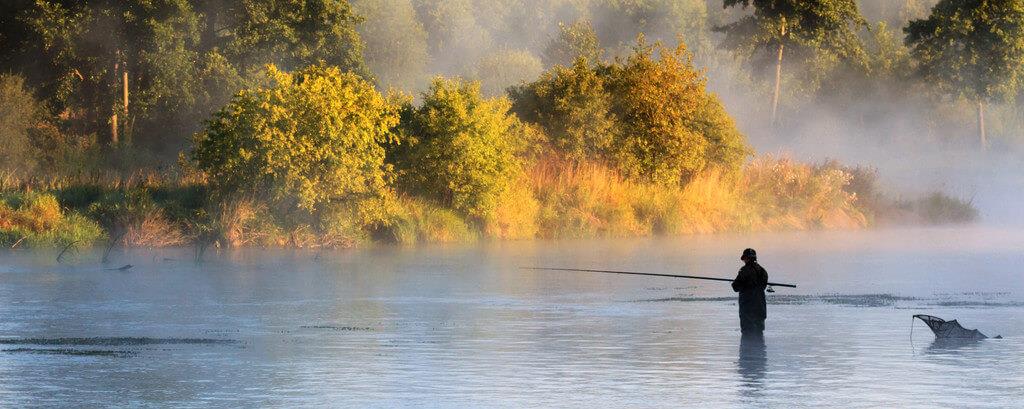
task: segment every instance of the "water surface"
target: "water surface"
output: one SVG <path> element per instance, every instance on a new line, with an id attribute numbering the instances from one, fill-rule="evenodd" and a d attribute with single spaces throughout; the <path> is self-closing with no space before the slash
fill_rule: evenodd
<path id="1" fill-rule="evenodd" d="M 1018 230 L 958 228 L 704 236 L 653 239 L 499 243 L 407 249 L 385 248 L 329 252 L 248 250 L 208 255 L 202 264 L 193 263 L 189 250 L 134 251 L 116 254 L 111 265 L 100 265 L 93 254 L 80 254 L 73 263 L 57 264 L 51 252 L 3 252 L 0 260 L 0 407 L 49 406 L 297 407 L 312 406 L 387 407 L 665 407 L 694 406 L 805 407 L 1015 407 L 1024 396 L 1024 284 L 1019 270 L 1024 260 L 1024 235 Z M 741 249 L 755 246 L 773 281 L 798 283 L 798 289 L 780 289 L 770 297 L 768 328 L 763 342 L 740 340 L 734 296 L 727 283 L 519 270 L 519 266 L 565 266 L 722 276 L 735 275 Z M 916 312 L 958 319 L 966 326 L 1006 338 L 972 343 L 937 343 L 923 324 L 910 325 Z M 106 269 L 125 264 L 136 266 L 125 272 Z"/>

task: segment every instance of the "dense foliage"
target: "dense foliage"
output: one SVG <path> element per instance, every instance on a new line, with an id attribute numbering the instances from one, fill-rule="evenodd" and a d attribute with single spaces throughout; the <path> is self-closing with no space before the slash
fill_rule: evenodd
<path id="1" fill-rule="evenodd" d="M 759 146 L 813 147 L 822 155 L 876 148 L 888 154 L 959 147 L 976 108 L 980 125 L 990 104 L 992 142 L 1010 152 L 1020 147 L 1024 113 L 1020 89 L 1022 1 L 879 0 L 274 0 L 11 0 L 0 2 L 0 245 L 84 245 L 103 239 L 126 246 L 196 245 L 198 257 L 207 245 L 309 246 L 340 247 L 375 239 L 402 243 L 587 236 L 702 233 L 746 229 L 856 228 L 893 218 L 928 223 L 969 221 L 978 216 L 970 203 L 941 193 L 897 202 L 883 195 L 873 172 L 829 163 L 817 165 L 753 155 L 747 136 Z M 775 82 L 758 74 L 775 67 Z"/>
<path id="2" fill-rule="evenodd" d="M 648 47 L 641 38 L 631 55 L 611 63 L 591 66 L 581 57 L 571 68 L 557 67 L 536 81 L 514 92 L 518 110 L 524 118 L 541 124 L 549 134 L 553 143 L 576 161 L 592 158 L 607 161 L 628 177 L 667 185 L 680 184 L 710 167 L 733 171 L 739 168 L 749 151 L 742 136 L 718 99 L 706 91 L 706 78 L 693 66 L 691 57 L 682 44 L 674 51 L 658 45 Z"/>
<path id="3" fill-rule="evenodd" d="M 368 82 L 353 74 L 331 67 L 313 66 L 291 74 L 269 66 L 265 85 L 242 91 L 226 106 L 213 115 L 206 131 L 196 134 L 190 157 L 197 168 L 205 173 L 213 190 L 225 196 L 240 194 L 269 198 L 288 207 L 294 206 L 310 211 L 322 210 L 330 202 L 382 194 L 385 190 L 389 171 L 384 163 L 385 152 L 382 145 L 392 140 L 390 129 L 398 123 L 397 111 Z"/>
<path id="4" fill-rule="evenodd" d="M 511 104 L 505 98 L 482 98 L 479 84 L 452 80 L 437 79 L 423 96 L 423 104 L 407 114 L 408 119 L 403 125 L 407 144 L 399 161 L 404 185 L 407 190 L 418 192 L 477 220 L 485 220 L 492 216 L 498 205 L 498 199 L 521 170 L 517 155 L 522 148 L 521 127 L 516 118 L 508 113 Z"/>
<path id="5" fill-rule="evenodd" d="M 979 103 L 979 127 L 982 145 L 986 143 L 984 125 L 984 103 L 1002 100 L 1015 96 L 1020 88 L 1024 69 L 1024 1 L 1018 0 L 995 1 L 983 0 L 943 0 L 937 4 L 928 18 L 911 21 L 905 30 L 907 34 L 906 42 L 912 46 L 913 55 L 919 62 L 918 68 L 921 76 L 955 97 L 963 96 Z"/>

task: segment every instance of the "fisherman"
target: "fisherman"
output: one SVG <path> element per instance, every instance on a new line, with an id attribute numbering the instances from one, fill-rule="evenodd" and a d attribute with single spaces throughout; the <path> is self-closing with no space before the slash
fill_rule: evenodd
<path id="1" fill-rule="evenodd" d="M 754 249 L 748 248 L 743 251 L 741 259 L 745 264 L 739 271 L 737 276 L 732 283 L 733 290 L 739 294 L 739 314 L 742 334 L 761 335 L 765 329 L 766 309 L 765 291 L 768 281 L 768 275 L 765 269 L 757 263 L 757 256 Z"/>

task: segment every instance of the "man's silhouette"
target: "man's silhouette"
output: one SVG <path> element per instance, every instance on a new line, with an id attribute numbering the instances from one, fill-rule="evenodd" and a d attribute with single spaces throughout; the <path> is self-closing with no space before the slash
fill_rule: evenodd
<path id="1" fill-rule="evenodd" d="M 749 248 L 744 251 L 740 259 L 746 263 L 739 271 L 737 277 L 732 283 L 732 288 L 740 295 L 738 300 L 741 331 L 745 334 L 762 334 L 765 328 L 766 310 L 765 288 L 768 282 L 768 275 L 765 269 L 758 264 L 755 250 Z"/>

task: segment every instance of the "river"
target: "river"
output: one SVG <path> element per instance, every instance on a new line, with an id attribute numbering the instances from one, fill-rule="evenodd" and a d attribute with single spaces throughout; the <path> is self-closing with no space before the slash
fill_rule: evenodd
<path id="1" fill-rule="evenodd" d="M 114 251 L 111 264 L 101 266 L 95 253 L 83 253 L 56 264 L 54 251 L 6 251 L 0 259 L 0 407 L 50 406 L 233 407 L 710 407 L 1018 407 L 1024 396 L 1024 233 L 1019 229 L 967 227 L 699 236 L 667 238 L 516 242 L 335 251 L 242 250 L 218 254 L 210 251 L 198 265 L 188 249 Z M 739 255 L 744 247 L 756 247 L 772 281 L 798 284 L 769 294 L 769 317 L 764 342 L 741 342 L 734 296 L 727 283 L 663 278 L 520 270 L 521 266 L 600 268 L 731 277 L 740 266 Z M 938 342 L 920 321 L 912 326 L 911 315 L 921 313 L 959 320 L 965 326 L 1005 338 L 952 344 Z M 108 270 L 125 264 L 135 266 L 125 271 Z"/>

